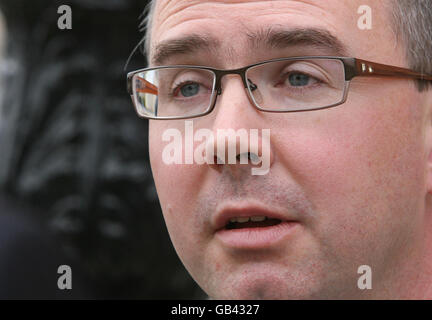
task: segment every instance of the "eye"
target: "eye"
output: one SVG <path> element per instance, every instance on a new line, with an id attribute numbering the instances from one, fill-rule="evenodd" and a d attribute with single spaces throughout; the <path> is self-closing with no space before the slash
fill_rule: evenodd
<path id="1" fill-rule="evenodd" d="M 185 97 L 190 97 L 198 94 L 200 89 L 200 85 L 197 83 L 186 83 L 186 84 L 178 86 L 176 92 L 177 94 L 179 90 L 181 94 L 181 95 Z"/>
<path id="2" fill-rule="evenodd" d="M 306 86 L 310 84 L 314 79 L 308 75 L 307 74 L 299 73 L 290 73 L 287 80 L 291 86 L 297 87 L 302 86 Z"/>
<path id="3" fill-rule="evenodd" d="M 303 87 L 312 85 L 317 83 L 321 81 L 307 74 L 299 72 L 290 72 L 287 77 L 285 81 L 285 85 L 286 84 L 293 87 Z"/>
<path id="4" fill-rule="evenodd" d="M 208 96 L 208 94 L 211 94 L 211 86 L 212 85 L 208 86 L 200 82 L 193 81 L 189 80 L 184 80 L 186 81 L 180 81 L 178 84 L 174 85 L 174 87 L 171 92 L 172 92 L 171 96 L 174 98 L 179 98 L 179 99 L 183 98 L 185 99 L 189 98 L 189 99 L 201 96 Z"/>

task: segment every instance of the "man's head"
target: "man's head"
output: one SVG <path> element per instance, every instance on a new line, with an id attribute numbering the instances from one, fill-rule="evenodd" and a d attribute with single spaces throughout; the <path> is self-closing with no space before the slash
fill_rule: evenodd
<path id="1" fill-rule="evenodd" d="M 165 145 L 162 138 L 166 130 L 174 128 L 185 134 L 185 120 L 150 120 L 150 156 L 155 182 L 169 233 L 178 254 L 190 274 L 212 298 L 302 298 L 411 297 L 428 293 L 419 283 L 426 283 L 431 255 L 430 234 L 432 209 L 429 194 L 432 190 L 432 96 L 429 90 L 420 90 L 413 80 L 398 78 L 358 77 L 351 81 L 347 102 L 334 108 L 296 113 L 267 113 L 254 108 L 239 75 L 227 75 L 221 82 L 221 93 L 211 114 L 193 119 L 194 129 L 246 129 L 271 130 L 270 140 L 260 140 L 270 153 L 270 170 L 266 175 L 256 176 L 250 174 L 250 164 L 188 164 L 166 165 L 162 159 Z M 179 1 L 159 0 L 151 9 L 148 50 L 150 65 L 196 65 L 224 69 L 234 69 L 271 59 L 300 56 L 326 56 L 343 55 L 401 67 L 412 67 L 419 71 L 431 73 L 430 58 L 424 60 L 422 54 L 431 53 L 432 40 L 420 44 L 418 25 L 431 29 L 431 12 L 425 1 L 416 1 L 409 6 L 397 1 L 262 1 Z M 293 29 L 303 35 L 292 44 L 268 47 L 266 40 L 277 32 L 292 35 Z M 362 265 L 371 266 L 373 276 L 373 290 L 359 290 L 357 268 Z M 358 27 L 360 5 L 370 6 L 372 15 L 372 28 L 365 30 Z M 229 218 L 250 217 L 260 220 L 262 215 L 272 218 L 266 222 L 249 222 L 234 230 L 229 229 Z M 190 48 L 181 43 L 189 36 L 204 39 L 214 46 Z M 314 38 L 316 31 L 333 45 L 327 46 Z M 160 47 L 170 50 L 161 53 Z"/>

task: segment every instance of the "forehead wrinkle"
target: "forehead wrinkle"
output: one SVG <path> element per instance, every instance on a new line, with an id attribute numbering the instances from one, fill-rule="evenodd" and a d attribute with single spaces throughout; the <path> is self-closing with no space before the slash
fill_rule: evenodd
<path id="1" fill-rule="evenodd" d="M 156 15 L 159 21 L 158 29 L 171 29 L 186 21 L 208 20 L 210 21 L 220 19 L 220 15 L 207 9 L 204 16 L 201 6 L 207 3 L 218 6 L 239 4 L 244 5 L 255 2 L 269 3 L 270 7 L 257 11 L 256 16 L 272 14 L 279 12 L 278 7 L 271 1 L 231 1 L 227 0 L 223 1 L 170 1 L 172 0 L 163 1 L 157 0 L 159 8 L 156 10 L 159 14 Z M 254 36 L 252 33 L 242 32 L 243 37 L 241 39 L 237 34 L 235 39 L 223 39 L 223 43 L 205 50 L 216 58 L 225 60 L 223 62 L 234 62 L 239 58 L 235 52 L 240 44 L 248 44 L 250 49 L 252 43 L 252 48 L 262 47 L 261 41 L 259 33 L 261 32 L 261 38 L 266 33 L 272 31 L 257 31 Z M 330 13 L 324 8 L 324 2 L 312 0 L 293 0 L 286 3 L 293 3 L 287 7 L 292 11 L 299 11 L 299 13 L 304 14 L 304 7 L 302 11 L 298 5 L 303 4 L 311 7 L 315 7 L 315 10 L 321 11 L 320 15 L 323 17 Z M 277 44 L 285 41 L 280 41 L 288 38 L 280 34 L 279 37 L 274 36 L 273 41 L 269 41 L 269 48 L 283 48 Z M 316 37 L 308 43 L 304 41 L 303 45 L 311 44 L 311 42 L 318 47 L 326 43 L 325 39 Z M 241 12 L 237 10 L 227 10 L 227 14 L 234 17 Z M 341 46 L 337 46 L 337 41 L 333 41 L 333 51 L 341 51 Z M 299 37 L 295 37 L 291 34 L 291 40 L 296 40 L 298 44 L 302 44 Z M 235 19 L 239 24 L 243 25 L 247 24 L 241 19 Z M 188 12 L 187 16 L 181 14 L 186 8 Z M 209 25 L 207 21 L 201 21 L 205 27 Z M 334 31 L 333 25 L 330 22 L 329 30 Z M 276 29 L 282 25 L 270 26 L 270 28 Z M 154 51 L 150 49 L 150 55 Z M 154 40 L 160 37 L 153 37 Z M 347 4 L 342 4 L 343 8 Z M 193 52 L 189 50 L 189 55 Z M 151 47 L 154 48 L 155 42 Z M 247 31 L 248 27 L 243 29 Z M 225 55 L 221 59 L 221 55 Z"/>
<path id="2" fill-rule="evenodd" d="M 256 3 L 262 6 L 259 10 L 255 10 L 254 16 L 273 14 L 279 14 L 281 8 L 288 8 L 301 14 L 305 14 L 304 6 L 312 8 L 323 16 L 329 13 L 328 0 L 287 0 L 283 1 L 261 0 L 174 0 L 157 0 L 155 15 L 161 26 L 168 20 L 175 18 L 186 10 L 190 13 L 190 9 L 192 9 L 193 15 L 191 16 L 202 17 L 203 9 L 207 18 L 221 18 L 221 16 L 217 14 L 217 10 L 205 10 L 200 7 L 210 4 L 217 8 L 235 6 L 240 6 L 235 9 L 233 8 L 226 11 L 222 17 L 227 18 L 229 15 L 232 19 L 236 19 L 240 9 L 246 8 L 250 5 Z M 340 3 L 340 9 L 350 6 L 346 3 Z M 281 3 L 285 5 L 280 8 Z M 341 1 L 339 0 L 330 0 L 333 1 Z"/>
<path id="3" fill-rule="evenodd" d="M 301 27 L 287 28 L 281 25 L 273 25 L 268 27 L 259 29 L 254 31 L 248 30 L 246 33 L 250 47 L 256 49 L 263 47 L 266 47 L 274 49 L 279 49 L 297 45 L 302 46 L 310 46 L 327 49 L 334 54 L 343 56 L 346 55 L 347 49 L 345 45 L 335 36 L 329 31 L 323 28 L 310 27 Z"/>
<path id="4" fill-rule="evenodd" d="M 292 28 L 286 29 L 275 26 L 271 26 L 266 28 L 261 28 L 253 31 L 245 29 L 245 39 L 234 41 L 226 41 L 230 44 L 225 45 L 218 39 L 210 35 L 204 34 L 200 35 L 195 33 L 175 39 L 170 39 L 162 41 L 156 45 L 152 59 L 153 65 L 160 65 L 172 57 L 184 55 L 192 56 L 203 52 L 211 56 L 223 56 L 225 62 L 234 63 L 239 59 L 239 55 L 231 44 L 245 41 L 249 48 L 254 50 L 263 48 L 280 49 L 298 46 L 314 47 L 326 49 L 332 54 L 341 56 L 345 56 L 347 50 L 344 44 L 329 32 L 328 30 L 320 28 Z"/>

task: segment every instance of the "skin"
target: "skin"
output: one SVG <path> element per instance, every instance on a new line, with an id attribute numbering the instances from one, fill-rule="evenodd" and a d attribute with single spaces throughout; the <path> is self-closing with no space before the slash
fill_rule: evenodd
<path id="1" fill-rule="evenodd" d="M 194 120 L 194 128 L 209 128 L 214 131 L 227 128 L 270 128 L 271 169 L 266 176 L 251 176 L 249 167 L 244 165 L 165 165 L 162 160 L 162 134 L 165 129 L 174 128 L 184 131 L 184 121 L 150 121 L 150 159 L 158 194 L 169 233 L 177 253 L 191 275 L 210 297 L 221 299 L 386 298 L 432 298 L 431 279 L 431 227 L 432 147 L 431 116 L 432 96 L 429 91 L 418 93 L 413 81 L 387 78 L 355 78 L 351 83 L 347 102 L 340 106 L 320 111 L 278 114 L 260 112 L 251 106 L 239 76 L 231 75 L 222 80 L 223 91 L 212 114 Z M 309 52 L 307 48 L 272 51 L 247 48 L 245 26 L 252 30 L 276 24 L 297 27 L 319 27 L 329 30 L 347 46 L 349 56 L 407 68 L 403 45 L 397 41 L 390 27 L 388 3 L 384 1 L 208 1 L 158 0 L 151 34 L 153 43 L 191 33 L 207 32 L 223 43 L 218 51 L 187 55 L 170 60 L 166 64 L 194 64 L 230 69 L 269 59 Z M 243 206 L 247 202 L 296 215 L 300 223 L 284 243 L 266 250 L 240 250 L 224 247 L 215 237 L 212 220 L 216 211 L 223 205 Z M 366 4 L 372 8 L 373 27 L 370 31 L 357 29 L 358 7 Z M 365 264 L 372 268 L 373 290 L 359 290 L 357 268 Z"/>

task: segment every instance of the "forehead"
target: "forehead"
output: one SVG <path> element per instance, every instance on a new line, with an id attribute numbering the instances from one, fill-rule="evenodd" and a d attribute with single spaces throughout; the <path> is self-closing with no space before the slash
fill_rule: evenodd
<path id="1" fill-rule="evenodd" d="M 350 54 L 370 59 L 381 60 L 383 55 L 388 55 L 389 45 L 394 45 L 393 33 L 389 21 L 389 1 L 357 0 L 342 1 L 338 0 L 310 0 L 306 1 L 294 0 L 243 1 L 225 0 L 213 1 L 179 0 L 157 0 L 154 15 L 151 36 L 152 41 L 150 55 L 157 44 L 167 40 L 183 38 L 188 35 L 204 35 L 216 40 L 217 46 L 213 53 L 223 52 L 232 56 L 247 54 L 248 36 L 253 32 L 260 32 L 274 28 L 310 28 L 328 31 L 332 35 L 336 37 L 348 48 Z M 359 8 L 364 5 L 369 6 L 371 10 L 373 24 L 371 30 L 363 30 L 358 27 L 358 22 L 363 13 Z"/>

